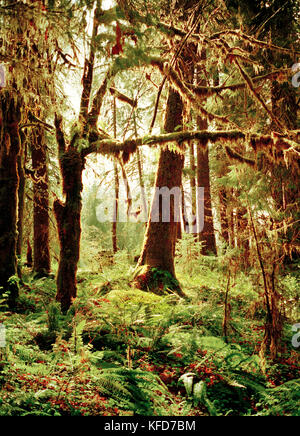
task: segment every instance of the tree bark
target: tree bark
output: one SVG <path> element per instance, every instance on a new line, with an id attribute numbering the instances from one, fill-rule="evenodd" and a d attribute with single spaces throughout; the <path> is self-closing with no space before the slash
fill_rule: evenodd
<path id="1" fill-rule="evenodd" d="M 16 275 L 17 271 L 17 258 L 16 254 L 18 231 L 17 233 L 18 195 L 19 182 L 18 167 L 18 158 L 21 148 L 19 133 L 19 123 L 21 118 L 20 103 L 12 96 L 7 92 L 0 92 L 0 116 L 1 120 L 0 129 L 0 197 L 0 287 L 0 294 L 4 291 L 8 291 L 9 295 L 8 303 L 10 308 L 14 308 L 18 294 L 18 286 L 15 281 L 9 282 L 10 277 Z"/>
<path id="2" fill-rule="evenodd" d="M 205 150 L 198 144 L 197 147 L 197 187 L 204 187 L 204 226 L 202 232 L 199 233 L 199 241 L 203 242 L 202 254 L 206 255 L 210 253 L 217 254 L 213 221 L 212 206 L 211 200 L 210 185 L 209 153 L 207 146 Z M 198 117 L 197 124 L 199 129 L 207 129 L 207 121 Z"/>
<path id="3" fill-rule="evenodd" d="M 51 267 L 49 239 L 49 188 L 48 175 L 47 152 L 44 130 L 43 129 L 33 132 L 32 151 L 32 166 L 35 174 L 34 183 L 34 257 L 33 270 L 40 276 L 49 275 Z"/>
<path id="4" fill-rule="evenodd" d="M 222 238 L 228 245 L 229 241 L 229 223 L 227 210 L 228 194 L 226 188 L 222 188 L 224 189 L 219 189 L 219 210 L 220 214 L 221 234 Z"/>
<path id="5" fill-rule="evenodd" d="M 119 179 L 117 163 L 115 161 L 114 166 L 114 188 L 115 192 L 114 205 L 113 213 L 112 232 L 112 241 L 113 253 L 116 253 L 118 249 L 117 244 L 117 226 L 118 216 L 119 196 Z"/>
<path id="6" fill-rule="evenodd" d="M 198 142 L 197 147 L 197 166 L 196 170 L 197 178 L 197 186 L 204 188 L 204 226 L 202 232 L 199 232 L 199 241 L 203 243 L 202 254 L 207 255 L 211 253 L 215 255 L 217 254 L 215 235 L 213 220 L 211 197 L 210 177 L 209 154 L 208 146 L 203 149 Z M 206 130 L 208 127 L 208 120 L 198 115 L 196 120 L 198 129 Z M 197 86 L 207 86 L 206 80 L 200 77 L 198 70 L 196 73 Z M 206 62 L 207 55 L 205 50 L 202 50 L 201 55 L 201 61 Z"/>
<path id="7" fill-rule="evenodd" d="M 143 162 L 142 151 L 141 153 L 137 147 L 136 155 L 137 157 L 137 165 L 138 169 L 139 181 L 141 193 L 141 198 L 142 206 L 141 204 L 142 216 L 142 220 L 146 223 L 148 215 L 148 206 L 146 197 L 145 186 L 143 176 L 143 168 L 142 170 Z M 137 127 L 136 117 L 136 113 L 137 112 L 133 111 L 133 120 L 135 137 L 137 140 L 138 136 Z"/>
<path id="8" fill-rule="evenodd" d="M 66 312 L 77 295 L 77 282 L 76 278 L 77 270 L 77 266 L 80 254 L 80 247 L 81 225 L 80 221 L 82 204 L 81 198 L 82 184 L 82 174 L 84 167 L 84 160 L 79 152 L 70 148 L 60 158 L 60 164 L 63 181 L 63 189 L 65 196 L 65 203 L 57 199 L 54 203 L 54 211 L 57 222 L 60 247 L 60 257 L 57 278 L 57 291 L 56 300 L 60 302 L 62 311 Z"/>
<path id="9" fill-rule="evenodd" d="M 190 180 L 191 200 L 191 202 L 192 216 L 195 217 L 197 212 L 196 197 L 196 170 L 195 153 L 195 149 L 194 144 L 195 143 L 191 142 L 189 148 L 190 168 L 190 177 L 189 175 Z"/>
<path id="10" fill-rule="evenodd" d="M 22 274 L 21 267 L 21 263 L 23 244 L 23 222 L 24 212 L 25 190 L 26 178 L 25 174 L 24 163 L 24 157 L 20 154 L 18 157 L 18 173 L 19 177 L 18 198 L 18 218 L 17 225 L 18 237 L 17 241 L 16 254 L 19 261 L 18 264 L 18 274 L 20 278 Z"/>
<path id="11" fill-rule="evenodd" d="M 162 199 L 158 193 L 158 189 L 164 187 L 170 190 L 173 188 L 180 188 L 182 184 L 182 171 L 184 163 L 184 155 L 167 149 L 162 149 L 160 153 L 155 185 L 155 191 L 150 214 L 145 235 L 142 253 L 138 263 L 138 268 L 143 265 L 144 267 L 135 280 L 135 285 L 141 289 L 156 292 L 161 294 L 167 291 L 173 291 L 182 297 L 184 295 L 176 278 L 174 264 L 175 246 L 177 237 L 179 209 L 173 196 L 170 197 L 170 217 L 169 222 L 163 222 Z M 173 132 L 175 128 L 182 124 L 182 119 L 183 103 L 178 93 L 174 90 L 170 88 L 167 103 L 164 131 L 169 132 Z M 153 222 L 153 214 L 159 204 L 159 217 L 158 222 Z"/>
<path id="12" fill-rule="evenodd" d="M 25 264 L 28 268 L 32 268 L 33 264 L 32 252 L 32 248 L 30 244 L 30 242 L 31 241 L 27 240 L 27 244 L 26 259 L 26 264 Z"/>

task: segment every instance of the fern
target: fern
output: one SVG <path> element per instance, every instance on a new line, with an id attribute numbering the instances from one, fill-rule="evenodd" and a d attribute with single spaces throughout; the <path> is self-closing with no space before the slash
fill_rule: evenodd
<path id="1" fill-rule="evenodd" d="M 267 389 L 263 392 L 261 392 L 261 400 L 256 404 L 256 408 L 263 409 L 257 413 L 257 416 L 276 416 L 283 415 L 296 416 L 300 416 L 299 406 L 300 402 L 300 379 L 294 379 L 296 380 L 291 380 L 275 388 Z"/>
<path id="2" fill-rule="evenodd" d="M 105 369 L 101 371 L 100 375 L 96 377 L 96 381 L 99 388 L 102 393 L 108 395 L 116 400 L 122 401 L 127 410 L 132 410 L 136 413 L 142 415 L 153 415 L 155 410 L 156 414 L 160 409 L 163 410 L 164 402 L 166 396 L 169 396 L 168 392 L 157 377 L 151 373 L 142 371 L 122 368 L 115 368 L 111 369 Z"/>

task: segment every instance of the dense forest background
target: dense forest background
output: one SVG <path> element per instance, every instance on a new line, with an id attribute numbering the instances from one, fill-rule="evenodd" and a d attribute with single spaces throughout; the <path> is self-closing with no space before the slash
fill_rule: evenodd
<path id="1" fill-rule="evenodd" d="M 299 218 L 299 172 L 300 158 L 299 93 L 300 80 L 299 1 L 129 0 L 0 0 L 0 415 L 85 415 L 224 416 L 299 415 Z"/>

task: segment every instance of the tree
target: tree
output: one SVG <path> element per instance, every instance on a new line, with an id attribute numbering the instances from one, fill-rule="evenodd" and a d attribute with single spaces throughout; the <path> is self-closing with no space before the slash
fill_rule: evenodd
<path id="1" fill-rule="evenodd" d="M 204 187 L 204 226 L 202 232 L 199 233 L 199 241 L 203 242 L 202 253 L 205 254 L 210 254 L 208 253 L 216 254 L 217 250 L 215 236 L 212 208 L 211 195 L 210 168 L 208 146 L 206 149 L 202 149 L 198 143 L 197 150 L 197 187 Z M 197 128 L 200 130 L 206 130 L 208 126 L 207 118 L 197 115 L 196 120 Z M 198 86 L 207 86 L 207 80 L 202 78 L 200 72 L 195 71 L 196 77 L 196 82 Z M 207 58 L 206 50 L 202 50 L 199 61 L 203 66 L 205 75 L 205 65 Z"/>
<path id="2" fill-rule="evenodd" d="M 181 296 L 184 296 L 179 284 L 176 279 L 174 265 L 175 245 L 177 240 L 177 236 L 179 216 L 179 207 L 180 203 L 176 199 L 176 193 L 169 198 L 170 204 L 164 205 L 160 189 L 167 189 L 167 195 L 175 188 L 182 187 L 182 171 L 184 163 L 184 154 L 168 150 L 161 150 L 159 160 L 155 184 L 155 190 L 149 219 L 146 231 L 142 252 L 137 267 L 145 266 L 135 279 L 135 284 L 142 289 L 147 290 L 155 290 L 160 289 L 160 293 L 167 289 L 176 292 Z M 173 132 L 177 127 L 182 125 L 182 119 L 183 105 L 180 95 L 174 90 L 170 88 L 167 103 L 164 130 L 167 132 Z M 167 208 L 169 213 L 169 222 L 163 222 L 163 207 Z M 158 216 L 157 222 L 153 222 L 151 218 L 156 212 Z"/>
<path id="3" fill-rule="evenodd" d="M 33 182 L 34 190 L 33 208 L 34 212 L 34 263 L 33 267 L 35 272 L 41 276 L 50 274 L 50 263 L 49 230 L 49 189 L 47 153 L 47 148 L 45 140 L 45 133 L 42 127 L 40 127 L 32 132 L 31 150 L 32 160 L 32 166 L 34 173 L 34 178 Z"/>
<path id="4" fill-rule="evenodd" d="M 216 254 L 216 244 L 212 210 L 211 194 L 210 181 L 210 176 L 209 153 L 208 147 L 204 149 L 198 144 L 197 149 L 197 187 L 204 187 L 204 226 L 202 232 L 199 233 L 199 239 L 203 244 L 202 250 L 202 254 L 210 254 L 208 253 Z M 207 129 L 207 125 L 206 120 L 200 119 L 197 120 L 197 125 L 199 129 Z"/>
<path id="5" fill-rule="evenodd" d="M 268 350 L 273 359 L 277 357 L 282 330 L 282 319 L 279 307 L 280 296 L 276 284 L 276 276 L 279 270 L 279 266 L 292 256 L 297 256 L 297 241 L 299 232 L 297 222 L 299 217 L 297 200 L 299 188 L 299 156 L 295 155 L 291 164 L 287 165 L 282 161 L 270 156 L 265 156 L 262 162 L 260 170 L 269 178 L 271 197 L 275 204 L 275 208 L 270 212 L 272 233 L 266 234 L 264 228 L 264 246 L 268 247 L 265 254 L 258 237 L 259 225 L 255 220 L 248 204 L 248 217 L 250 214 L 250 226 L 256 245 L 257 255 L 263 278 L 265 294 L 266 318 L 264 339 L 261 348 L 262 357 Z M 267 50 L 265 56 L 270 63 L 280 68 L 284 63 L 293 65 L 294 59 L 293 51 L 285 50 L 286 44 L 293 45 L 297 39 L 296 19 L 299 12 L 299 5 L 297 1 L 291 0 L 284 3 L 276 0 L 269 4 L 256 1 L 251 3 L 243 2 L 244 7 L 240 12 L 245 27 L 253 30 L 264 37 L 268 37 L 273 43 L 283 48 L 276 50 Z M 299 106 L 296 95 L 291 83 L 272 80 L 269 89 L 272 113 L 271 128 L 274 132 L 279 129 L 283 131 L 296 130 L 298 126 L 297 117 Z M 240 217 L 246 213 L 246 209 L 239 211 L 238 223 L 245 227 L 245 218 Z M 228 7 L 236 10 L 237 4 L 233 1 L 227 1 Z M 285 242 L 279 247 L 277 243 L 278 238 Z M 289 223 L 287 231 L 287 221 Z"/>
<path id="6" fill-rule="evenodd" d="M 57 222 L 59 240 L 60 242 L 60 254 L 58 271 L 57 276 L 57 299 L 61 304 L 62 310 L 65 311 L 69 308 L 72 301 L 76 296 L 77 291 L 76 284 L 76 274 L 80 251 L 80 243 L 81 227 L 80 216 L 82 204 L 81 200 L 82 182 L 82 173 L 84 168 L 85 160 L 72 143 L 67 146 L 62 133 L 61 124 L 61 119 L 56 117 L 55 123 L 57 131 L 57 139 L 59 146 L 59 157 L 61 172 L 63 180 L 63 192 L 66 199 L 64 203 L 57 198 L 54 203 L 54 211 Z"/>
<path id="7" fill-rule="evenodd" d="M 18 174 L 19 178 L 18 197 L 18 215 L 17 228 L 18 234 L 16 254 L 17 254 L 19 271 L 18 272 L 19 277 L 23 276 L 22 275 L 21 270 L 21 263 L 23 243 L 23 222 L 24 212 L 25 196 L 26 176 L 25 172 L 26 150 L 26 146 L 21 148 L 22 149 L 18 157 Z M 25 144 L 25 136 L 21 130 L 20 135 L 20 139 L 21 143 Z"/>
<path id="8" fill-rule="evenodd" d="M 17 213 L 19 180 L 18 167 L 18 156 L 20 155 L 21 145 L 19 133 L 19 124 L 21 120 L 21 99 L 9 91 L 0 91 L 0 116 L 1 120 L 0 165 L 0 247 L 0 287 L 1 291 L 8 291 L 9 295 L 9 304 L 10 308 L 14 307 L 18 294 L 18 286 L 16 282 L 9 279 L 17 274 L 17 259 L 16 255 L 17 243 Z"/>
<path id="9" fill-rule="evenodd" d="M 96 139 L 107 138 L 107 134 L 100 133 L 97 129 L 97 123 L 109 78 L 113 76 L 110 69 L 92 100 L 90 109 L 91 94 L 96 48 L 95 43 L 101 18 L 101 11 L 99 1 L 94 10 L 93 27 L 89 52 L 89 57 L 85 59 L 84 70 L 82 81 L 83 85 L 81 97 L 79 118 L 68 142 L 63 130 L 62 118 L 60 114 L 55 115 L 56 136 L 58 147 L 58 154 L 63 186 L 64 201 L 57 198 L 54 202 L 54 211 L 57 223 L 60 246 L 60 254 L 57 278 L 57 292 L 56 299 L 61 303 L 61 307 L 64 312 L 68 310 L 77 293 L 77 284 L 76 275 L 80 252 L 82 193 L 82 174 L 85 164 L 85 159 L 91 151 L 82 144 L 88 144 Z"/>
<path id="10" fill-rule="evenodd" d="M 57 39 L 65 34 L 65 30 L 60 32 L 66 21 L 65 13 L 61 14 L 53 11 L 54 2 L 49 2 L 48 10 L 44 3 L 31 1 L 25 2 L 14 2 L 10 0 L 5 0 L 1 5 L 1 11 L 0 15 L 1 25 L 0 29 L 1 37 L 0 58 L 5 66 L 5 85 L 0 89 L 1 105 L 1 121 L 0 126 L 3 134 L 0 138 L 1 145 L 1 183 L 3 187 L 0 194 L 1 214 L 2 255 L 0 262 L 0 269 L 2 273 L 1 286 L 7 291 L 7 282 L 16 284 L 16 280 L 8 278 L 15 275 L 17 262 L 16 254 L 21 255 L 22 235 L 22 217 L 26 169 L 24 167 L 25 145 L 30 129 L 40 128 L 44 121 L 35 117 L 41 106 L 46 111 L 54 100 L 54 76 L 58 65 L 58 61 L 63 54 L 59 49 Z M 11 306 L 16 302 L 17 290 L 14 284 L 14 290 L 10 292 L 11 296 Z M 50 35 L 50 28 L 55 29 L 54 34 Z M 66 5 L 62 2 L 59 6 L 64 9 Z"/>

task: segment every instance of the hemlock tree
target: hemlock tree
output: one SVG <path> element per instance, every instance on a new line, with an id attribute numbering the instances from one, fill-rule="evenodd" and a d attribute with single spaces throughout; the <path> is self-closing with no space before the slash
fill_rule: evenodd
<path id="1" fill-rule="evenodd" d="M 180 220 L 180 204 L 178 188 L 182 186 L 182 171 L 184 163 L 184 154 L 179 151 L 174 151 L 168 149 L 160 151 L 158 166 L 156 177 L 154 195 L 144 241 L 143 248 L 137 267 L 144 266 L 135 279 L 135 284 L 142 289 L 163 292 L 166 290 L 175 291 L 179 296 L 184 296 L 179 284 L 175 276 L 174 260 L 175 252 L 175 245 L 177 240 L 178 224 Z M 182 121 L 183 103 L 179 93 L 171 88 L 169 92 L 166 109 L 164 129 L 167 132 L 174 132 L 174 130 L 182 125 Z M 164 221 L 164 213 L 167 213 L 167 219 Z"/>

